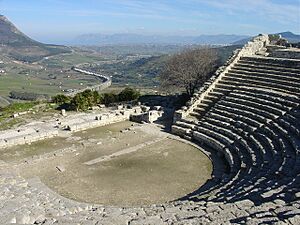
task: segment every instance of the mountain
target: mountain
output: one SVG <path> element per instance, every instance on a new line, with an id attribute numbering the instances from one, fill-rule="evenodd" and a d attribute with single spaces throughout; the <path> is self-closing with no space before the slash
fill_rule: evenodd
<path id="1" fill-rule="evenodd" d="M 16 28 L 16 26 L 12 23 L 4 16 L 0 14 L 0 54 L 5 55 L 16 60 L 31 62 L 38 61 L 44 57 L 53 55 L 57 54 L 70 52 L 69 48 L 64 46 L 50 45 L 41 43 L 31 39 Z"/>
<path id="2" fill-rule="evenodd" d="M 249 37 L 250 36 L 240 35 L 225 35 L 221 34 L 219 35 L 202 35 L 196 38 L 195 40 L 197 44 L 224 44 L 222 45 L 232 44 L 232 43 Z"/>
<path id="3" fill-rule="evenodd" d="M 296 43 L 300 42 L 300 35 L 295 34 L 291 32 L 288 31 L 286 32 L 277 33 L 280 35 L 284 38 L 286 39 L 291 43 Z"/>
<path id="4" fill-rule="evenodd" d="M 248 37 L 249 36 L 237 35 L 211 35 L 189 36 L 180 36 L 172 35 L 174 36 L 154 35 L 147 35 L 124 33 L 114 34 L 109 35 L 103 34 L 87 34 L 81 35 L 75 38 L 72 43 L 74 45 L 94 45 L 98 46 L 103 45 L 138 44 L 195 44 L 226 45 L 231 43 Z"/>
<path id="5" fill-rule="evenodd" d="M 281 35 L 283 38 L 287 39 L 290 43 L 296 43 L 300 42 L 300 35 L 295 34 L 291 32 L 287 31 L 287 32 L 276 33 L 276 35 Z M 248 38 L 247 38 L 237 41 L 232 44 L 236 45 L 244 45 L 254 37 L 250 37 Z"/>

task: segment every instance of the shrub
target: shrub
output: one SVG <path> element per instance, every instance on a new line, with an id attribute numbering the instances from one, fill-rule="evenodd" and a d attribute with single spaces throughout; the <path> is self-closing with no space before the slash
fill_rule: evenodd
<path id="1" fill-rule="evenodd" d="M 121 101 L 130 101 L 138 99 L 140 96 L 140 92 L 139 92 L 136 90 L 132 88 L 128 87 L 126 88 L 120 92 L 118 96 L 120 102 Z"/>
<path id="2" fill-rule="evenodd" d="M 112 103 L 117 102 L 119 101 L 118 97 L 119 96 L 113 93 L 104 93 L 103 96 L 103 103 L 106 105 L 108 105 Z"/>
<path id="3" fill-rule="evenodd" d="M 71 98 L 67 96 L 62 94 L 59 94 L 53 97 L 52 98 L 52 102 L 60 105 L 68 103 L 71 101 Z"/>
<path id="4" fill-rule="evenodd" d="M 75 95 L 72 99 L 70 103 L 71 107 L 71 109 L 73 109 L 77 111 L 81 110 L 84 111 L 88 109 L 88 105 L 85 98 L 84 97 L 82 93 L 79 93 Z"/>
<path id="5" fill-rule="evenodd" d="M 70 103 L 72 107 L 70 107 L 78 111 L 80 110 L 84 111 L 97 104 L 102 103 L 102 96 L 96 91 L 86 90 L 82 92 L 75 95 L 72 99 Z"/>
<path id="6" fill-rule="evenodd" d="M 139 98 L 140 94 L 139 92 L 132 88 L 126 88 L 123 90 L 118 94 L 110 93 L 105 93 L 100 95 L 97 91 L 86 90 L 80 93 L 78 93 L 72 98 L 69 97 L 61 94 L 57 95 L 52 98 L 52 101 L 60 105 L 60 109 L 62 108 L 70 110 L 83 111 L 87 110 L 93 106 L 97 105 L 98 104 L 102 104 L 109 105 L 109 104 L 118 102 L 123 101 L 130 101 L 135 100 Z"/>

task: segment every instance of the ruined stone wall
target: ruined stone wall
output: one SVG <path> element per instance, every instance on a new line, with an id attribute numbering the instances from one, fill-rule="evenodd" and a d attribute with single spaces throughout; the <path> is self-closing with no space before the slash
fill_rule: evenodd
<path id="1" fill-rule="evenodd" d="M 0 148 L 12 147 L 13 146 L 18 145 L 29 144 L 33 142 L 39 141 L 57 136 L 59 132 L 57 129 L 52 129 L 52 127 L 47 127 L 47 126 L 40 129 L 27 128 L 8 131 L 7 131 L 0 133 Z"/>
<path id="2" fill-rule="evenodd" d="M 267 35 L 260 35 L 256 37 L 251 41 L 250 41 L 241 49 L 235 52 L 234 53 L 232 57 L 225 63 L 225 66 L 221 67 L 220 68 L 212 78 L 212 79 L 208 81 L 208 85 L 193 96 L 186 106 L 179 110 L 174 113 L 174 122 L 179 119 L 184 118 L 190 113 L 191 113 L 196 106 L 204 99 L 206 95 L 214 89 L 216 84 L 220 81 L 223 77 L 234 65 L 241 57 L 253 56 L 262 52 L 266 51 L 266 46 L 270 44 L 269 36 Z"/>
<path id="3" fill-rule="evenodd" d="M 7 130 L 0 132 L 0 149 L 10 147 L 17 145 L 30 144 L 30 143 L 47 139 L 66 134 L 66 132 L 75 132 L 85 130 L 102 126 L 123 121 L 130 119 L 130 115 L 137 114 L 141 113 L 141 107 L 135 107 L 131 109 L 110 110 L 110 111 L 95 113 L 82 113 L 74 115 L 71 117 L 66 117 L 60 120 L 50 121 L 43 123 L 38 122 L 38 123 L 31 125 L 31 124 L 21 127 L 14 129 Z"/>
<path id="4" fill-rule="evenodd" d="M 74 123 L 66 125 L 66 129 L 72 132 L 75 132 L 89 129 L 107 125 L 123 121 L 129 120 L 130 115 L 132 112 L 132 110 L 119 110 L 121 111 L 117 111 L 109 113 L 104 113 L 96 115 L 91 115 L 90 119 L 86 119 L 83 121 L 78 121 Z"/>
<path id="5" fill-rule="evenodd" d="M 161 120 L 166 117 L 166 112 L 162 110 L 148 110 L 150 111 L 139 114 L 133 114 L 130 116 L 130 120 L 134 122 L 142 123 L 144 122 L 148 123 L 152 123 L 156 121 Z"/>

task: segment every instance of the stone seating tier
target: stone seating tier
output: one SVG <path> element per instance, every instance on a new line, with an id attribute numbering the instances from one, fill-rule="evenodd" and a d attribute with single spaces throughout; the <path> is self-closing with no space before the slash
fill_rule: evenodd
<path id="1" fill-rule="evenodd" d="M 275 58 L 271 57 L 241 57 L 240 61 L 243 62 L 245 61 L 249 63 L 264 65 L 270 66 L 274 66 L 290 68 L 300 69 L 300 60 L 292 59 Z"/>
<path id="2" fill-rule="evenodd" d="M 294 87 L 293 83 L 287 82 L 281 82 L 277 80 L 266 78 L 257 79 L 256 77 L 247 76 L 239 75 L 241 74 L 228 73 L 224 78 L 222 81 L 223 83 L 234 86 L 240 86 L 246 84 L 251 87 L 257 87 L 255 86 L 266 88 L 271 88 L 275 90 L 278 90 L 282 92 L 291 93 L 300 93 L 300 88 L 298 87 Z"/>
<path id="3" fill-rule="evenodd" d="M 242 63 L 238 62 L 240 63 L 236 63 L 232 68 L 236 70 L 243 71 L 255 74 L 255 73 L 262 74 L 273 75 L 282 76 L 286 76 L 292 79 L 294 78 L 298 78 L 299 70 L 293 69 L 280 68 L 272 67 L 261 67 L 257 65 L 247 65 L 246 63 Z"/>
<path id="4" fill-rule="evenodd" d="M 270 83 L 286 85 L 290 86 L 290 85 L 296 88 L 299 88 L 299 81 L 300 79 L 293 79 L 287 76 L 271 76 L 268 74 L 250 73 L 244 71 L 240 71 L 235 69 L 233 69 L 227 74 L 230 78 L 231 76 L 233 77 L 249 79 L 255 79 L 259 81 L 266 82 L 270 82 Z"/>
<path id="5" fill-rule="evenodd" d="M 260 57 L 242 57 L 225 72 L 221 79 L 214 83 L 214 87 L 207 93 L 190 114 L 194 118 L 192 122 L 184 121 L 195 126 L 190 126 L 189 135 L 194 140 L 217 151 L 221 152 L 230 166 L 229 176 L 224 176 L 219 185 L 214 185 L 208 190 L 193 196 L 194 199 L 205 199 L 216 202 L 233 202 L 250 199 L 257 204 L 280 199 L 286 202 L 291 202 L 300 186 L 299 174 L 300 170 L 300 156 L 299 119 L 300 69 L 299 60 L 288 60 Z M 180 125 L 179 120 L 175 123 Z"/>

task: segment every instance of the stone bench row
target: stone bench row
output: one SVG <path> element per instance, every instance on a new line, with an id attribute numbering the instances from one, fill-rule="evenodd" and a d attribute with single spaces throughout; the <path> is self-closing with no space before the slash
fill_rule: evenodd
<path id="1" fill-rule="evenodd" d="M 286 59 L 279 58 L 263 57 L 242 57 L 241 56 L 240 61 L 245 61 L 250 63 L 256 63 L 262 65 L 279 66 L 291 68 L 300 68 L 300 60 Z"/>
<path id="2" fill-rule="evenodd" d="M 211 91 L 213 92 L 209 92 L 202 101 L 198 104 L 197 105 L 193 110 L 190 115 L 194 116 L 195 117 L 199 118 L 203 115 L 223 96 L 223 93 L 219 92 Z"/>
<path id="3" fill-rule="evenodd" d="M 267 118 L 266 120 L 260 122 L 258 119 L 263 117 L 258 117 L 255 113 L 255 108 L 251 108 L 243 105 L 240 105 L 226 101 L 221 101 L 214 107 L 214 112 L 216 112 L 220 114 L 222 114 L 234 121 L 237 126 L 239 127 L 240 123 L 245 123 L 250 127 L 244 131 L 250 132 L 254 132 L 257 128 L 262 126 L 263 124 L 267 122 Z"/>
<path id="4" fill-rule="evenodd" d="M 212 137 L 198 131 L 193 131 L 192 136 L 193 134 L 193 139 L 202 144 L 204 144 L 223 154 L 225 156 L 226 160 L 231 168 L 232 168 L 236 167 L 235 162 L 236 161 L 233 156 L 229 150 L 230 149 L 225 148 L 225 145 L 216 139 Z"/>
<path id="5" fill-rule="evenodd" d="M 293 151 L 288 151 L 288 150 L 292 149 L 287 146 L 288 144 L 288 140 L 283 137 L 281 139 L 278 135 L 274 137 L 272 137 L 273 141 L 275 137 L 277 141 L 278 140 L 280 147 L 281 151 L 280 149 L 282 155 L 282 159 L 283 159 L 281 163 L 276 163 L 281 166 L 275 170 L 279 171 L 277 172 L 283 171 L 284 167 L 286 170 L 286 171 L 293 170 L 293 167 L 289 165 L 293 165 L 292 164 L 287 162 L 289 161 L 288 159 L 292 159 L 293 157 L 291 158 L 291 154 L 295 154 L 294 153 Z M 275 163 L 273 160 L 272 162 L 270 162 L 274 164 L 276 169 L 276 167 Z M 264 174 L 268 174 L 265 170 L 264 172 L 263 170 Z M 295 162 L 294 165 L 296 165 Z M 265 136 L 260 136 L 263 137 Z M 261 129 L 263 129 L 262 127 Z M 295 158 L 295 155 L 294 156 Z"/>
<path id="6" fill-rule="evenodd" d="M 258 144 L 256 146 L 257 149 L 259 145 L 261 150 L 262 148 L 262 146 Z M 262 151 L 263 153 L 263 150 Z"/>
<path id="7" fill-rule="evenodd" d="M 283 158 L 282 162 L 277 161 L 272 164 L 263 164 L 259 169 L 254 167 L 248 169 L 247 173 L 242 175 L 242 177 L 236 179 L 233 185 L 229 188 L 223 189 L 220 193 L 218 197 L 222 196 L 226 196 L 227 200 L 229 198 L 237 200 L 237 199 L 246 197 L 250 192 L 254 192 L 256 194 L 264 195 L 270 187 L 276 188 L 277 178 L 273 178 L 268 175 L 273 175 L 276 171 L 280 172 L 281 168 L 293 169 L 285 162 L 287 158 Z M 266 186 L 264 182 L 269 182 Z M 273 185 L 272 187 L 271 182 Z"/>
<path id="8" fill-rule="evenodd" d="M 189 129 L 185 127 L 180 124 L 181 125 L 175 125 L 177 124 L 173 125 L 172 126 L 172 133 L 179 136 L 183 137 L 187 137 L 191 135 L 191 129 Z M 186 138 L 189 139 L 191 138 Z"/>
<path id="9" fill-rule="evenodd" d="M 237 142 L 241 142 L 246 143 L 243 139 L 242 141 L 243 138 L 240 131 L 238 130 L 233 129 L 234 127 L 232 123 L 228 128 L 224 127 L 220 127 L 225 125 L 224 124 L 223 122 L 222 125 L 218 126 L 213 126 L 211 125 L 207 122 L 203 122 L 201 121 L 196 128 L 196 130 L 201 131 L 214 137 L 218 139 L 225 144 L 229 146 L 230 145 L 232 145 Z M 244 145 L 244 147 L 249 150 L 248 151 L 249 155 L 253 155 L 254 152 L 249 148 L 251 147 Z M 217 124 L 219 123 L 217 122 L 216 122 Z M 205 129 L 202 128 L 205 127 Z"/>
<path id="10" fill-rule="evenodd" d="M 282 77 L 271 74 L 270 78 L 263 78 L 259 81 L 255 80 L 249 72 L 246 80 L 242 74 L 243 81 L 238 79 L 232 82 L 225 79 L 225 83 L 223 79 L 204 100 L 195 111 L 202 114 L 199 118 L 199 123 L 195 122 L 196 126 L 188 126 L 192 134 L 199 132 L 203 143 L 209 145 L 209 143 L 205 143 L 205 138 L 217 144 L 210 144 L 210 146 L 220 150 L 219 148 L 225 149 L 230 152 L 229 160 L 232 169 L 237 170 L 237 172 L 231 176 L 225 188 L 232 187 L 227 193 L 227 197 L 231 200 L 241 198 L 248 195 L 247 190 L 251 192 L 248 196 L 259 197 L 262 201 L 267 198 L 279 196 L 283 189 L 287 189 L 283 182 L 278 182 L 278 176 L 282 176 L 287 175 L 286 182 L 287 185 L 296 185 L 289 177 L 293 173 L 288 171 L 298 168 L 297 164 L 300 160 L 298 154 L 298 143 L 292 140 L 288 134 L 293 133 L 298 136 L 298 127 L 293 125 L 293 117 L 289 117 L 290 120 L 285 119 L 286 114 L 294 107 L 299 106 L 299 98 L 295 95 L 299 90 L 299 84 L 293 85 L 288 82 L 279 82 L 278 78 L 287 77 L 285 73 Z M 273 188 L 278 188 L 273 193 L 269 192 L 267 185 Z M 237 185 L 241 185 L 242 188 L 236 189 Z M 260 177 L 264 174 L 270 177 Z M 236 194 L 239 190 L 243 194 Z M 284 67 L 279 63 L 278 67 Z M 293 79 L 294 83 L 299 79 Z M 209 97 L 214 95 L 216 98 Z"/>
<path id="11" fill-rule="evenodd" d="M 276 80 L 268 78 L 260 78 L 249 76 L 247 76 L 230 72 L 224 76 L 223 81 L 235 82 L 239 84 L 238 86 L 242 84 L 242 85 L 249 86 L 261 86 L 267 88 L 275 89 L 279 90 L 283 92 L 294 93 L 300 93 L 300 88 L 296 86 L 291 82 L 286 82 L 278 80 Z"/>
<path id="12" fill-rule="evenodd" d="M 224 121 L 222 117 L 223 116 L 217 116 L 216 112 L 215 114 L 212 113 L 207 116 L 209 118 L 203 118 L 213 124 L 214 127 L 217 126 L 217 128 L 214 128 L 215 131 L 223 133 L 223 134 L 233 138 L 234 136 L 235 138 L 235 143 L 239 142 L 242 138 L 243 140 L 243 136 L 248 134 L 249 133 L 242 131 L 244 130 L 239 128 L 241 127 L 236 127 L 235 125 L 236 123 L 232 119 L 229 123 Z M 244 126 L 248 126 L 245 122 L 244 125 Z M 252 153 L 252 151 L 247 151 L 250 153 Z M 242 154 L 241 157 L 243 157 Z"/>
<path id="13" fill-rule="evenodd" d="M 275 74 L 265 73 L 254 71 L 249 71 L 242 69 L 237 68 L 233 68 L 228 72 L 235 74 L 241 75 L 254 77 L 263 81 L 272 81 L 276 83 L 277 80 L 285 81 L 282 83 L 292 83 L 296 86 L 294 87 L 299 87 L 300 81 L 300 76 L 294 77 L 293 77 L 290 75 L 281 75 Z"/>
<path id="14" fill-rule="evenodd" d="M 241 115 L 237 115 L 236 113 L 236 109 L 233 109 L 229 107 L 218 105 L 217 105 L 210 114 L 210 115 L 214 115 L 213 113 L 220 115 L 223 115 L 226 119 L 230 124 L 234 124 L 235 127 L 237 127 L 244 132 L 249 134 L 250 133 L 254 132 L 260 124 L 256 123 L 258 122 L 248 117 Z"/>
<path id="15" fill-rule="evenodd" d="M 273 105 L 275 107 L 282 108 L 280 109 L 285 110 L 290 111 L 293 107 L 297 107 L 299 105 L 298 100 L 298 98 L 294 98 L 292 99 L 282 95 L 277 95 L 273 93 L 269 93 L 258 91 L 260 90 L 255 90 L 243 88 L 238 89 L 233 92 L 229 94 L 234 95 L 235 95 L 239 97 L 251 99 L 254 101 Z"/>
<path id="16" fill-rule="evenodd" d="M 224 101 L 234 103 L 240 105 L 242 105 L 249 108 L 250 109 L 257 109 L 260 111 L 258 112 L 263 112 L 262 114 L 266 117 L 272 118 L 275 119 L 279 116 L 281 116 L 285 114 L 286 112 L 286 110 L 280 109 L 278 107 L 274 107 L 273 105 L 264 104 L 260 103 L 247 99 L 243 98 L 240 96 L 229 95 L 221 101 Z M 259 113 L 256 114 L 260 115 Z"/>
<path id="17" fill-rule="evenodd" d="M 219 115 L 215 113 L 211 113 L 206 116 L 208 117 L 203 119 L 203 120 L 208 122 L 205 124 L 210 124 L 210 126 L 206 125 L 207 127 L 212 129 L 216 131 L 220 131 L 226 133 L 226 135 L 232 138 L 235 138 L 235 140 L 239 140 L 243 138 L 253 137 L 252 140 L 254 140 L 254 138 L 251 134 L 249 137 L 248 133 L 238 127 L 235 127 L 235 122 L 234 120 L 228 121 L 225 122 L 222 116 L 217 116 Z M 266 152 L 262 146 L 258 141 L 255 141 L 254 146 L 261 151 L 261 154 L 266 154 Z M 247 126 L 247 124 L 244 125 Z"/>
<path id="18" fill-rule="evenodd" d="M 235 66 L 239 66 L 246 67 L 252 69 L 258 69 L 270 71 L 286 72 L 292 72 L 290 73 L 295 74 L 299 73 L 300 68 L 294 68 L 278 65 L 263 64 L 252 62 L 245 61 L 241 60 L 239 60 L 235 65 Z"/>
<path id="19" fill-rule="evenodd" d="M 227 85 L 227 81 L 225 85 L 221 80 L 221 83 L 217 84 L 215 88 L 213 90 L 215 89 L 219 91 L 219 93 L 222 89 L 223 94 L 226 95 L 233 91 L 233 89 L 235 93 L 240 93 L 251 96 L 268 100 L 276 102 L 280 104 L 285 105 L 289 107 L 295 107 L 299 106 L 300 103 L 299 98 L 295 93 L 287 93 L 266 88 L 260 88 L 256 86 L 246 86 L 235 83 L 233 84 L 238 86 Z"/>
<path id="20" fill-rule="evenodd" d="M 274 100 L 274 99 L 269 96 L 265 98 L 264 98 L 260 95 L 261 96 L 252 95 L 248 93 L 247 94 L 242 92 L 236 91 L 235 92 L 231 92 L 228 96 L 240 99 L 259 104 L 273 107 L 282 111 L 288 111 L 292 109 L 294 107 L 288 106 L 286 105 L 284 99 L 283 101 L 279 103 L 275 101 Z"/>
<path id="21" fill-rule="evenodd" d="M 250 88 L 244 87 L 240 87 L 236 89 L 236 92 L 240 93 L 244 93 L 250 96 L 255 96 L 253 97 L 261 98 L 279 103 L 279 104 L 288 106 L 289 107 L 296 107 L 300 104 L 299 101 L 299 97 L 295 95 L 288 95 L 285 93 L 279 92 L 275 92 L 269 89 Z"/>
<path id="22" fill-rule="evenodd" d="M 227 144 L 228 146 L 233 145 L 233 142 L 226 141 L 224 142 L 224 139 L 229 139 L 229 140 L 234 138 L 234 143 L 236 143 L 241 142 L 246 152 L 242 153 L 239 149 L 235 148 L 235 152 L 239 155 L 241 161 L 248 164 L 254 166 L 257 162 L 257 157 L 254 156 L 254 152 L 251 148 L 246 142 L 244 139 L 243 135 L 238 131 L 238 133 L 234 128 L 233 130 L 233 126 L 225 127 L 220 128 L 222 127 L 212 128 L 216 126 L 209 126 L 208 124 L 200 123 L 199 125 L 205 126 L 209 129 L 213 129 L 214 133 L 215 132 L 214 136 L 216 137 L 218 136 L 221 142 L 223 138 L 223 142 Z M 251 163 L 247 163 L 248 160 Z"/>
<path id="23" fill-rule="evenodd" d="M 294 88 L 298 88 L 299 90 L 300 84 L 300 80 L 296 79 L 294 79 L 294 80 L 288 77 L 282 76 L 274 76 L 267 74 L 251 73 L 244 71 L 240 70 L 232 69 L 225 75 L 233 76 L 238 78 L 242 78 L 249 79 L 247 78 L 258 80 L 256 81 L 268 82 L 276 84 L 292 86 Z"/>
<path id="24" fill-rule="evenodd" d="M 194 130 L 198 131 L 199 132 L 203 133 L 212 137 L 219 140 L 223 144 L 228 146 L 233 144 L 235 140 L 233 138 L 229 137 L 227 132 L 224 131 L 226 130 L 216 130 L 210 128 L 213 128 L 203 122 L 200 122 L 199 124 L 195 126 Z"/>
<path id="25" fill-rule="evenodd" d="M 252 166 L 256 164 L 257 158 L 255 155 L 255 152 L 252 150 L 251 149 L 248 145 L 246 141 L 244 141 L 246 140 L 242 141 L 242 146 L 248 148 L 248 153 L 239 153 L 242 155 L 248 154 L 251 155 L 252 161 L 252 162 L 247 163 L 248 167 Z M 233 180 L 238 180 L 240 175 L 241 176 L 243 177 L 242 173 L 243 174 L 245 173 L 244 171 L 242 172 L 238 172 L 239 175 L 236 175 L 232 179 L 230 183 L 232 183 L 237 182 Z M 239 171 L 239 168 L 235 169 Z M 240 151 L 239 148 L 238 151 Z M 216 133 L 215 136 L 217 135 Z M 221 136 L 220 138 L 222 138 Z"/>
<path id="26" fill-rule="evenodd" d="M 270 68 L 264 67 L 260 67 L 252 65 L 248 65 L 238 62 L 240 63 L 235 64 L 232 68 L 233 69 L 239 70 L 251 73 L 264 74 L 280 76 L 285 76 L 293 79 L 298 80 L 297 78 L 299 78 L 299 73 L 300 71 L 290 70 L 285 68 L 283 69 L 279 69 L 271 67 Z"/>
<path id="27" fill-rule="evenodd" d="M 287 89 L 291 89 L 286 86 L 279 85 L 266 82 L 259 81 L 255 81 L 255 79 L 245 79 L 230 77 L 224 77 L 224 79 L 220 80 L 216 87 L 218 87 L 230 90 L 231 91 L 234 89 L 238 89 L 241 87 L 253 88 L 267 89 L 271 91 L 275 91 L 280 92 L 287 94 L 295 94 L 295 92 Z"/>

